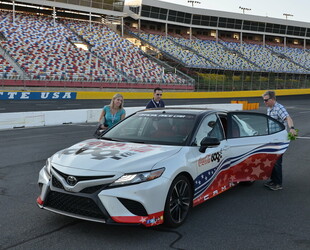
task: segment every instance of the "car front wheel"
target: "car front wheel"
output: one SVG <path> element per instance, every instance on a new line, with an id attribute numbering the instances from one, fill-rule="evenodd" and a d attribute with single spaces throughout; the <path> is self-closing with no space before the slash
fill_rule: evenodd
<path id="1" fill-rule="evenodd" d="M 169 191 L 166 199 L 164 215 L 164 222 L 166 226 L 171 227 L 177 227 L 181 225 L 185 221 L 192 206 L 193 198 L 193 193 L 192 186 L 190 182 L 187 177 L 181 175 L 176 178 L 172 183 L 169 189 Z"/>

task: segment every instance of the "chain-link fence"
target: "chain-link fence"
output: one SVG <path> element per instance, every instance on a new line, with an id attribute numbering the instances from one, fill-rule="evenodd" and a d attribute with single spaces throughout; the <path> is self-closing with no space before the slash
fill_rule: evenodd
<path id="1" fill-rule="evenodd" d="M 291 89 L 310 88 L 310 75 L 304 74 L 279 73 L 269 72 L 242 72 L 238 71 L 208 70 L 199 70 L 195 72 L 189 72 L 196 82 L 195 87 L 197 91 L 239 91 L 254 90 L 277 89 Z"/>

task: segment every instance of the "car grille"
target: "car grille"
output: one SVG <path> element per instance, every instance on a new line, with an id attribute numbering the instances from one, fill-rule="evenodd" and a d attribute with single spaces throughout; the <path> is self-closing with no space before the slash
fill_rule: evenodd
<path id="1" fill-rule="evenodd" d="M 44 204 L 45 207 L 49 207 L 55 209 L 69 213 L 83 216 L 88 217 L 102 219 L 107 219 L 107 216 L 103 213 L 95 202 L 95 201 L 90 198 L 86 197 L 77 196 L 63 193 L 52 191 L 50 191 Z"/>
<path id="2" fill-rule="evenodd" d="M 103 176 L 75 176 L 77 180 L 77 182 L 81 181 L 92 180 L 101 179 L 105 179 L 114 177 L 114 175 L 107 175 Z M 62 172 L 61 172 L 53 167 L 54 172 L 55 171 L 66 180 L 67 180 L 67 177 L 71 175 L 66 174 Z"/>
<path id="3" fill-rule="evenodd" d="M 148 215 L 143 205 L 140 203 L 136 201 L 131 200 L 122 198 L 118 198 L 121 203 L 133 214 L 137 215 L 138 216 L 146 216 Z"/>
<path id="4" fill-rule="evenodd" d="M 96 185 L 98 186 L 93 186 L 85 188 L 79 192 L 83 193 L 90 194 L 91 194 L 101 190 L 108 186 L 109 185 Z"/>
<path id="5" fill-rule="evenodd" d="M 104 185 L 99 185 L 87 187 L 80 191 L 80 193 L 91 194 L 101 190 L 108 186 L 108 184 L 102 184 Z M 54 176 L 52 176 L 52 186 L 60 189 L 65 190 L 65 189 L 61 182 Z"/>
<path id="6" fill-rule="evenodd" d="M 54 176 L 52 176 L 52 185 L 57 188 L 64 189 L 64 188 L 60 181 Z"/>

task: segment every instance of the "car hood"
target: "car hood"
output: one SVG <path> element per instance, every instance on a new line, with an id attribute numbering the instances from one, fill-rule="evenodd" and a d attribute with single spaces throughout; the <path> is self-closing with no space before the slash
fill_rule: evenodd
<path id="1" fill-rule="evenodd" d="M 159 162 L 177 153 L 182 148 L 179 146 L 153 145 L 145 144 L 121 142 L 94 139 L 90 139 L 76 144 L 53 155 L 51 162 L 54 167 L 58 165 L 61 169 L 70 168 L 97 172 L 122 173 L 145 171 L 151 170 L 154 165 Z M 162 168 L 166 166 L 158 166 Z"/>

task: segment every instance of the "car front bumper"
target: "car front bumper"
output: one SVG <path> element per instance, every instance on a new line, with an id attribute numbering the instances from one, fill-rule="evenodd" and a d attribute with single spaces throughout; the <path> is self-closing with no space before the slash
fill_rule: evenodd
<path id="1" fill-rule="evenodd" d="M 39 207 L 56 213 L 85 220 L 111 224 L 141 224 L 145 226 L 153 226 L 162 224 L 164 220 L 163 216 L 166 197 L 171 181 L 165 177 L 161 177 L 151 181 L 130 185 L 110 188 L 108 184 L 98 185 L 98 181 L 92 184 L 88 181 L 88 188 L 82 190 L 78 192 L 74 192 L 66 190 L 63 185 L 65 181 L 62 177 L 53 175 L 51 177 L 43 168 L 40 172 L 38 182 L 41 192 L 37 199 L 37 203 Z"/>

